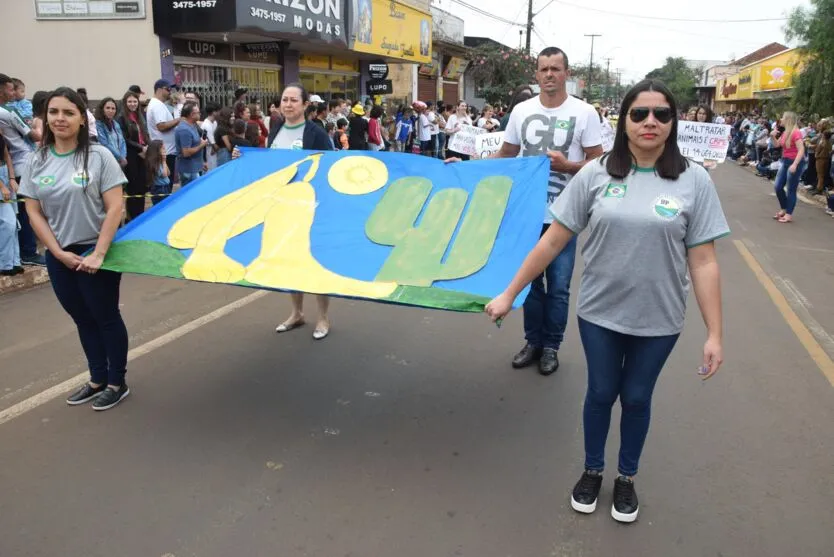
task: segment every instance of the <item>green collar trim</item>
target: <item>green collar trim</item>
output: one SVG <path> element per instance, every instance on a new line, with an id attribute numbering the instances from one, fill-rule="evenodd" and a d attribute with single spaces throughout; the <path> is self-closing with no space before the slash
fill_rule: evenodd
<path id="1" fill-rule="evenodd" d="M 655 167 L 642 167 L 635 165 L 637 164 L 632 164 L 632 168 L 635 172 L 648 173 L 654 173 L 655 171 Z"/>
<path id="2" fill-rule="evenodd" d="M 288 128 L 286 129 L 294 130 L 306 125 L 306 123 L 308 122 L 304 121 L 299 124 L 294 126 L 292 126 L 290 125 L 285 123 L 283 127 Z"/>
<path id="3" fill-rule="evenodd" d="M 62 154 L 57 152 L 54 145 L 50 146 L 50 151 L 54 156 L 64 158 L 62 157 L 67 157 L 75 153 L 77 149 L 73 149 L 72 151 Z"/>

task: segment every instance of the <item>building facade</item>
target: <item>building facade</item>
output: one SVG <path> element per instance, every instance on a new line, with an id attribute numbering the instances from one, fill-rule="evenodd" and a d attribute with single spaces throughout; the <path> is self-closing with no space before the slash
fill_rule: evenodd
<path id="1" fill-rule="evenodd" d="M 760 110 L 765 109 L 769 104 L 790 98 L 793 90 L 793 79 L 800 71 L 802 60 L 798 49 L 786 49 L 783 51 L 766 57 L 741 68 L 734 74 L 718 80 L 715 87 L 715 111 L 722 112 Z"/>
<path id="2" fill-rule="evenodd" d="M 419 9 L 420 0 L 404 2 L 385 0 L 193 0 L 16 0 L 3 5 L 4 32 L 0 36 L 0 48 L 11 54 L 37 37 L 38 48 L 26 48 L 26 56 L 6 56 L 0 71 L 24 80 L 30 92 L 48 90 L 60 85 L 87 88 L 90 99 L 122 95 L 130 85 L 138 85 L 147 91 L 160 76 L 201 94 L 204 99 L 226 105 L 232 102 L 236 88 L 244 88 L 263 101 L 276 98 L 285 84 L 300 81 L 311 92 L 325 99 L 342 98 L 356 100 L 393 94 L 393 80 L 369 75 L 371 63 L 393 64 L 403 62 L 413 65 L 432 61 L 432 16 L 426 5 L 426 10 Z"/>

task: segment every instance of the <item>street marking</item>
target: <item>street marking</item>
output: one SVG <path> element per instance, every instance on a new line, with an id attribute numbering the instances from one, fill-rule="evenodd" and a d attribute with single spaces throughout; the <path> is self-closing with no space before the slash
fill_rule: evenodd
<path id="1" fill-rule="evenodd" d="M 834 385 L 834 363 L 811 332 L 794 311 L 784 295 L 764 270 L 744 243 L 739 240 L 733 240 L 734 244 L 742 257 L 757 279 L 762 285 L 790 328 L 833 387 Z"/>
<path id="2" fill-rule="evenodd" d="M 268 291 L 257 291 L 189 322 L 129 351 L 127 357 L 128 363 L 168 344 L 205 325 L 223 317 L 267 295 Z M 1 425 L 34 409 L 73 389 L 89 379 L 89 369 L 59 384 L 49 388 L 0 412 L 0 425 Z"/>

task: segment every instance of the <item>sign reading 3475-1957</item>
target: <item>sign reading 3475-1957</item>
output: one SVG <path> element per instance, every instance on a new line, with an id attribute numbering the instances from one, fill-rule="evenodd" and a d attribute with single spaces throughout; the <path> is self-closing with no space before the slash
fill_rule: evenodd
<path id="1" fill-rule="evenodd" d="M 173 9 L 184 9 L 207 8 L 213 8 L 217 5 L 217 0 L 186 0 L 184 1 L 173 1 L 172 3 Z"/>

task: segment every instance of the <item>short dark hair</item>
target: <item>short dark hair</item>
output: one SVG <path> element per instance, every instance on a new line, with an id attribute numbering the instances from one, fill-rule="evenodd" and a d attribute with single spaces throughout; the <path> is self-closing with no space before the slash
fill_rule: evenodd
<path id="1" fill-rule="evenodd" d="M 621 105 L 614 142 L 612 150 L 601 158 L 601 163 L 605 164 L 608 174 L 619 179 L 623 179 L 632 172 L 636 163 L 629 147 L 629 142 L 625 129 L 629 112 L 638 95 L 643 92 L 657 92 L 663 94 L 670 107 L 673 116 L 671 122 L 671 130 L 665 144 L 665 148 L 655 164 L 655 171 L 661 178 L 675 180 L 688 168 L 689 164 L 686 158 L 681 154 L 677 140 L 678 121 L 676 117 L 677 113 L 677 105 L 672 93 L 662 81 L 654 79 L 646 79 L 632 87 L 626 94 Z"/>
<path id="2" fill-rule="evenodd" d="M 344 118 L 341 118 L 337 120 L 336 125 L 338 129 L 342 129 L 347 127 L 349 124 L 348 120 Z"/>
<path id="3" fill-rule="evenodd" d="M 295 88 L 299 90 L 301 94 L 301 98 L 303 103 L 307 103 L 309 100 L 309 96 L 307 91 L 305 87 L 301 83 L 297 82 L 292 83 L 288 84 L 284 87 L 284 91 L 290 88 Z"/>
<path id="4" fill-rule="evenodd" d="M 4 86 L 9 83 L 13 83 L 13 79 L 5 74 L 0 73 L 0 86 Z"/>
<path id="5" fill-rule="evenodd" d="M 382 116 L 384 112 L 381 106 L 377 105 L 374 105 L 370 112 L 370 117 L 373 118 L 378 118 Z"/>
<path id="6" fill-rule="evenodd" d="M 216 112 L 220 110 L 220 106 L 216 103 L 210 102 L 212 103 L 208 103 L 205 107 L 205 112 L 207 116 L 209 116 Z"/>
<path id="7" fill-rule="evenodd" d="M 537 67 L 539 61 L 541 57 L 547 57 L 559 55 L 562 55 L 566 71 L 569 67 L 568 55 L 561 49 L 557 47 L 547 47 L 538 54 L 537 59 Z"/>
<path id="8" fill-rule="evenodd" d="M 241 119 L 235 119 L 233 126 L 233 134 L 239 135 L 245 133 L 247 128 L 247 122 Z"/>
<path id="9" fill-rule="evenodd" d="M 197 103 L 193 102 L 186 102 L 183 106 L 181 110 L 181 116 L 184 118 L 190 118 L 195 109 L 199 110 L 197 107 Z"/>
<path id="10" fill-rule="evenodd" d="M 331 111 L 336 109 L 340 107 L 340 105 L 345 101 L 342 99 L 332 99 L 334 100 L 329 101 L 328 106 Z"/>

